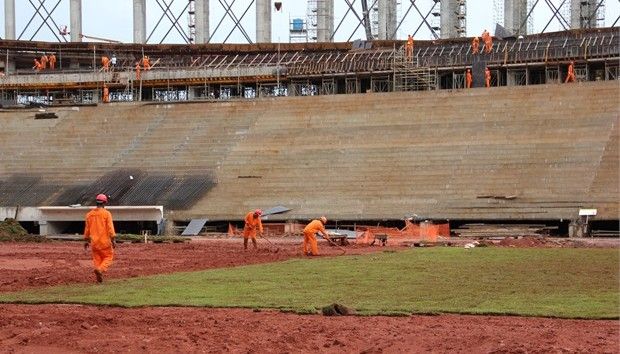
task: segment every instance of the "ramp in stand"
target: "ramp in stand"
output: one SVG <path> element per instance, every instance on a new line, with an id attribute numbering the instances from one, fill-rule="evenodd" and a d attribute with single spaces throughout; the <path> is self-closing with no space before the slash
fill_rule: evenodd
<path id="1" fill-rule="evenodd" d="M 289 208 L 287 208 L 283 206 L 279 205 L 280 206 L 277 206 L 264 210 L 262 215 L 265 216 L 270 215 L 283 213 L 292 210 Z"/>
<path id="2" fill-rule="evenodd" d="M 181 236 L 194 236 L 198 235 L 208 220 L 208 219 L 204 218 L 206 219 L 192 219 L 182 233 Z"/>

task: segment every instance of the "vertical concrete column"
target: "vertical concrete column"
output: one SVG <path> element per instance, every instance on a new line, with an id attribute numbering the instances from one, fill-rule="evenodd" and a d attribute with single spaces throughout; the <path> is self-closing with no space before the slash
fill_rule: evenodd
<path id="1" fill-rule="evenodd" d="M 71 42 L 81 42 L 82 40 L 80 36 L 82 33 L 82 0 L 70 0 L 70 36 Z"/>
<path id="2" fill-rule="evenodd" d="M 209 19 L 209 0 L 195 0 L 195 23 L 196 35 L 195 44 L 208 43 L 210 38 Z"/>
<path id="3" fill-rule="evenodd" d="M 334 0 L 317 0 L 317 42 L 327 42 L 332 41 L 331 36 L 333 32 L 334 28 Z"/>
<path id="4" fill-rule="evenodd" d="M 458 25 L 457 14 L 457 2 L 454 0 L 445 0 L 441 2 L 440 13 L 441 19 L 440 32 L 441 38 L 454 38 L 458 37 L 456 29 Z"/>
<path id="5" fill-rule="evenodd" d="M 571 29 L 589 28 L 593 28 L 597 27 L 597 15 L 594 10 L 596 9 L 598 4 L 598 0 L 571 0 Z"/>
<path id="6" fill-rule="evenodd" d="M 146 0 L 133 0 L 133 35 L 134 43 L 146 43 Z"/>
<path id="7" fill-rule="evenodd" d="M 527 22 L 524 26 L 520 31 L 520 27 L 524 22 L 527 15 L 527 0 L 504 0 L 504 27 L 511 33 L 516 36 L 521 35 L 527 35 Z"/>
<path id="8" fill-rule="evenodd" d="M 5 22 L 5 32 L 4 37 L 5 39 L 14 40 L 16 35 L 15 26 L 15 0 L 4 0 Z"/>
<path id="9" fill-rule="evenodd" d="M 378 0 L 378 39 L 383 40 L 390 40 L 394 39 L 395 31 L 397 23 L 397 0 Z"/>
<path id="10" fill-rule="evenodd" d="M 256 0 L 256 43 L 267 43 L 271 42 L 271 29 L 272 25 L 271 16 L 271 0 Z"/>

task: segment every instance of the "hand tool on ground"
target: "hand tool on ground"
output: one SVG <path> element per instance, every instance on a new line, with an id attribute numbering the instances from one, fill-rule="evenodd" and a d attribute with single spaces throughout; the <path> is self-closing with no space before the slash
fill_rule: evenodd
<path id="1" fill-rule="evenodd" d="M 279 251 L 279 247 L 278 247 L 268 239 L 261 234 L 260 236 L 259 234 L 259 237 L 265 240 L 271 245 L 275 247 L 276 247 L 274 253 L 278 253 Z"/>
<path id="2" fill-rule="evenodd" d="M 341 254 L 346 254 L 346 250 L 342 247 L 338 245 L 328 237 L 324 237 L 330 244 L 336 247 L 344 253 Z"/>

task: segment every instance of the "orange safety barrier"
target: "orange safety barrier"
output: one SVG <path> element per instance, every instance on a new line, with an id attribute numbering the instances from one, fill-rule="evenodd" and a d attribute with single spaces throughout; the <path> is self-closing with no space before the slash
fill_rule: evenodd
<path id="1" fill-rule="evenodd" d="M 407 238 L 416 239 L 433 242 L 436 242 L 439 236 L 444 237 L 450 237 L 450 228 L 449 223 L 436 224 L 427 222 L 423 222 L 419 224 L 415 224 L 408 220 L 405 220 L 405 227 L 400 230 L 395 228 L 368 226 L 360 226 L 356 228 L 356 244 L 372 244 L 375 240 L 375 235 L 380 234 L 388 235 L 388 238 Z"/>
<path id="2" fill-rule="evenodd" d="M 229 224 L 228 231 L 227 233 L 229 237 L 241 236 L 241 233 L 235 226 L 230 223 Z"/>

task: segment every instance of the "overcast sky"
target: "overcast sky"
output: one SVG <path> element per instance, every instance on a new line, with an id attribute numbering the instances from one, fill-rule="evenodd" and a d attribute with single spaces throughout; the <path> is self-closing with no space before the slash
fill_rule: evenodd
<path id="1" fill-rule="evenodd" d="M 83 34 L 127 42 L 133 42 L 133 29 L 132 0 L 83 0 Z M 26 25 L 35 12 L 30 2 L 37 4 L 39 0 L 16 0 L 16 36 L 28 40 L 34 36 L 34 40 L 57 41 L 45 24 L 35 36 L 35 32 L 42 22 L 38 14 L 26 29 Z M 283 7 L 281 12 L 272 11 L 272 41 L 289 42 L 289 21 L 294 18 L 306 18 L 307 0 L 282 0 Z M 478 35 L 486 28 L 493 32 L 495 15 L 493 0 L 467 0 L 467 31 L 469 36 Z M 223 0 L 211 0 L 211 28 L 212 42 L 222 42 L 234 28 L 232 20 L 226 17 L 219 28 L 215 31 L 216 26 L 224 16 Z M 335 38 L 336 42 L 365 37 L 362 27 L 353 33 L 358 20 L 349 12 Z M 534 32 L 540 32 L 551 18 L 552 11 L 545 1 L 539 1 L 534 11 Z M 413 8 L 402 23 L 398 33 L 399 39 L 404 39 L 422 23 L 421 16 Z M 153 30 L 155 25 L 163 13 L 156 0 L 147 0 L 147 37 Z M 69 0 L 62 0 L 51 15 L 58 26 L 69 25 Z M 610 26 L 620 14 L 620 0 L 606 0 L 606 26 Z M 171 27 L 171 22 L 165 17 L 152 35 L 148 43 L 159 43 Z M 253 41 L 255 24 L 254 5 L 240 22 Z M 335 0 L 335 27 L 341 21 L 347 9 L 346 0 Z M 251 0 L 236 0 L 233 8 L 235 15 L 241 17 Z M 415 3 L 423 14 L 428 13 L 435 2 L 431 0 L 416 0 Z M 188 2 L 184 0 L 173 0 L 171 8 L 175 16 L 180 15 Z M 184 43 L 180 34 L 174 28 L 165 39 L 163 43 Z M 226 43 L 248 43 L 237 28 Z M 423 25 L 415 37 L 419 39 L 431 39 L 431 32 Z M 411 0 L 399 0 L 399 20 L 409 6 Z M 553 20 L 545 32 L 563 30 L 558 20 Z M 180 16 L 179 21 L 183 30 L 187 32 L 188 17 L 186 13 Z M 1 30 L 4 38 L 4 5 L 0 9 Z M 45 5 L 50 12 L 58 0 L 46 0 Z M 354 1 L 359 13 L 361 11 L 360 1 Z M 558 7 L 564 0 L 551 0 Z M 158 0 L 162 4 L 172 0 Z M 570 0 L 565 0 L 566 11 Z"/>

